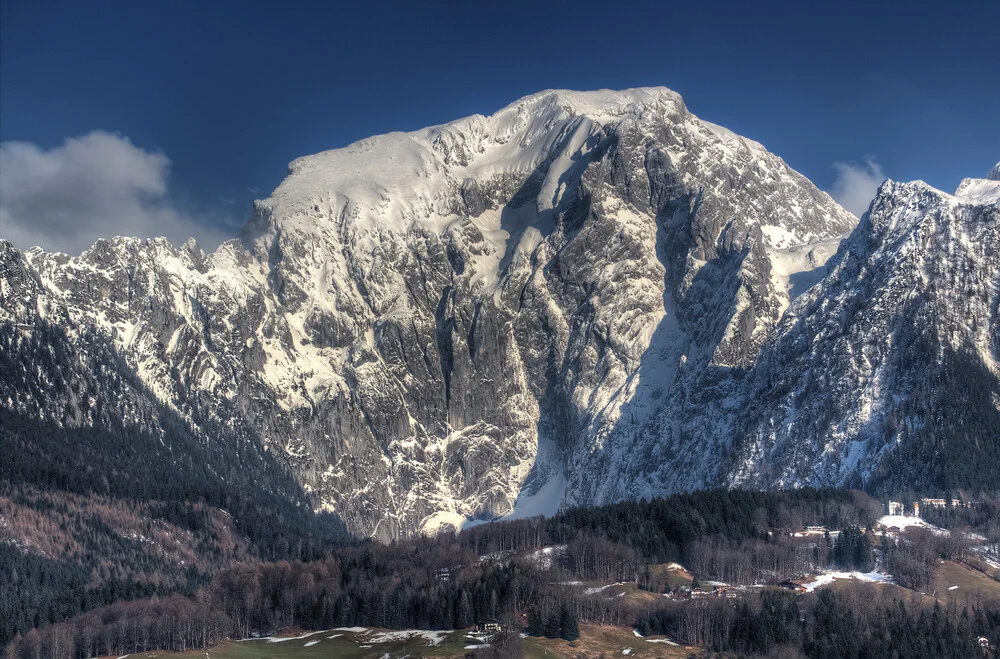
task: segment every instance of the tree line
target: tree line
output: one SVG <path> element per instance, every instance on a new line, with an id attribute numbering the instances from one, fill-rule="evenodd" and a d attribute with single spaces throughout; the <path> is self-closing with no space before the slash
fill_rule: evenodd
<path id="1" fill-rule="evenodd" d="M 7 658 L 49 656 L 69 659 L 102 654 L 120 655 L 155 649 L 184 650 L 291 627 L 318 629 L 349 626 L 389 628 L 458 629 L 489 619 L 524 622 L 528 633 L 569 639 L 579 634 L 579 622 L 626 625 L 662 631 L 687 642 L 741 652 L 805 640 L 798 630 L 801 611 L 788 604 L 795 596 L 775 589 L 744 598 L 666 599 L 652 607 L 588 592 L 576 585 L 581 580 L 641 583 L 650 566 L 665 559 L 704 557 L 695 573 L 700 579 L 717 579 L 763 547 L 761 562 L 777 569 L 758 573 L 747 571 L 747 582 L 763 575 L 772 584 L 818 559 L 850 569 L 870 569 L 874 536 L 852 522 L 868 523 L 875 510 L 869 498 L 848 491 L 807 491 L 774 493 L 717 491 L 568 511 L 549 519 L 539 518 L 481 525 L 463 533 L 413 539 L 388 545 L 372 543 L 334 548 L 323 559 L 248 563 L 223 570 L 188 596 L 158 596 L 106 606 L 67 621 L 20 633 L 7 648 Z M 767 526 L 782 519 L 788 528 L 819 521 L 846 523 L 837 539 L 824 536 L 806 541 Z M 776 560 L 786 549 L 803 558 L 801 562 Z M 186 515 L 178 509 L 170 514 L 179 520 Z"/>
<path id="2" fill-rule="evenodd" d="M 665 634 L 683 643 L 702 647 L 714 652 L 736 653 L 742 656 L 771 656 L 781 648 L 797 651 L 789 655 L 817 659 L 857 659 L 891 657 L 938 659 L 966 659 L 982 654 L 978 638 L 997 639 L 1000 634 L 1000 602 L 973 600 L 961 604 L 951 601 L 943 605 L 935 601 L 931 604 L 883 589 L 874 584 L 858 583 L 802 595 L 780 590 L 765 590 L 755 595 L 737 600 L 709 598 L 686 604 L 669 604 L 640 618 L 636 628 L 642 634 Z"/>

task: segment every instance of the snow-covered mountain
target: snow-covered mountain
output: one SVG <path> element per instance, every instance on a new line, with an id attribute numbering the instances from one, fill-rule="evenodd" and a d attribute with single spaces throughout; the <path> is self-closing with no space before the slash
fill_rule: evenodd
<path id="1" fill-rule="evenodd" d="M 920 182 L 884 182 L 860 224 L 830 263 L 823 283 L 797 299 L 784 316 L 774 341 L 756 365 L 748 387 L 747 408 L 735 437 L 738 449 L 731 473 L 736 483 L 765 486 L 810 483 L 884 483 L 892 490 L 924 484 L 939 487 L 1000 487 L 1000 194 L 1000 180 L 965 179 L 952 196 Z"/>
<path id="2" fill-rule="evenodd" d="M 204 419 L 252 437 L 283 459 L 320 508 L 335 511 L 356 531 L 386 539 L 478 518 L 552 511 L 560 504 L 595 503 L 713 485 L 836 484 L 876 477 L 908 429 L 938 423 L 903 403 L 932 396 L 921 374 L 953 349 L 982 368 L 985 387 L 997 384 L 998 324 L 997 202 L 994 182 L 969 179 L 952 197 L 921 184 L 886 183 L 861 223 L 761 145 L 693 116 L 675 92 L 654 88 L 611 92 L 549 91 L 526 97 L 488 117 L 474 116 L 416 132 L 388 134 L 294 161 L 284 182 L 256 208 L 241 237 L 206 255 L 192 242 L 177 249 L 164 240 L 108 239 L 75 257 L 0 244 L 0 320 L 26 334 L 43 321 L 65 327 L 71 336 L 106 335 L 155 396 L 175 408 L 211 441 Z M 0 404 L 69 424 L 88 424 L 85 397 L 40 404 L 15 393 Z M 925 337 L 918 353 L 905 348 L 912 336 Z M 988 395 L 984 414 L 1000 409 Z M 981 439 L 999 451 L 995 434 Z"/>

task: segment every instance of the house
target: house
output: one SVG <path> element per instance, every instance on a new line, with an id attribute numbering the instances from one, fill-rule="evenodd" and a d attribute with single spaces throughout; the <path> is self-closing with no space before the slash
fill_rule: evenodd
<path id="1" fill-rule="evenodd" d="M 904 514 L 904 507 L 902 503 L 895 501 L 888 501 L 888 514 L 891 516 L 900 516 Z"/>
<path id="2" fill-rule="evenodd" d="M 784 581 L 779 584 L 779 588 L 780 587 L 787 590 L 791 590 L 795 592 L 808 592 L 804 585 L 798 582 L 787 580 L 789 581 Z"/>
<path id="3" fill-rule="evenodd" d="M 823 535 L 829 531 L 825 526 L 805 526 L 805 535 Z"/>
<path id="4" fill-rule="evenodd" d="M 482 633 L 496 634 L 504 632 L 504 625 L 495 619 L 492 618 L 479 621 L 476 626 L 476 631 Z"/>
<path id="5" fill-rule="evenodd" d="M 987 650 L 990 649 L 990 642 L 988 638 L 984 636 L 978 636 L 977 641 L 980 647 Z"/>
<path id="6" fill-rule="evenodd" d="M 438 569 L 435 574 L 437 581 L 442 582 L 450 582 L 451 572 L 450 568 L 444 567 Z"/>
<path id="7" fill-rule="evenodd" d="M 935 498 L 921 498 L 921 504 L 926 507 L 946 507 L 947 503 L 945 499 Z"/>

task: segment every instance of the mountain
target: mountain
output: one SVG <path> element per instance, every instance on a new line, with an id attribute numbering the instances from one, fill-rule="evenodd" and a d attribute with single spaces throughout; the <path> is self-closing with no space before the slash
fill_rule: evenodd
<path id="1" fill-rule="evenodd" d="M 1000 360 L 1000 180 L 965 179 L 952 196 L 920 183 L 884 182 L 860 224 L 830 262 L 824 282 L 799 298 L 784 315 L 775 340 L 754 369 L 732 469 L 734 483 L 758 486 L 792 486 L 804 483 L 854 483 L 882 490 L 971 488 L 993 490 L 1000 486 Z"/>
<path id="2" fill-rule="evenodd" d="M 177 249 L 164 240 L 108 238 L 76 257 L 0 243 L 0 319 L 8 331 L 38 338 L 40 326 L 57 326 L 83 355 L 94 340 L 113 348 L 134 378 L 108 381 L 81 359 L 62 368 L 83 370 L 100 383 L 101 401 L 71 391 L 50 396 L 15 380 L 0 406 L 68 428 L 94 424 L 95 406 L 137 430 L 155 426 L 120 392 L 139 385 L 208 443 L 218 436 L 243 437 L 289 471 L 317 509 L 335 512 L 354 533 L 390 539 L 478 519 L 552 512 L 560 505 L 600 503 L 718 485 L 775 486 L 883 482 L 913 477 L 946 487 L 950 474 L 922 473 L 927 452 L 976 444 L 986 456 L 997 452 L 997 324 L 996 201 L 989 180 L 973 180 L 951 197 L 921 184 L 885 184 L 862 223 L 762 146 L 694 116 L 670 89 L 654 88 L 611 92 L 549 91 L 526 97 L 488 117 L 474 116 L 412 133 L 392 133 L 294 161 L 271 198 L 258 202 L 240 237 L 205 255 L 193 241 Z M 976 382 L 961 405 L 946 388 L 970 373 Z"/>

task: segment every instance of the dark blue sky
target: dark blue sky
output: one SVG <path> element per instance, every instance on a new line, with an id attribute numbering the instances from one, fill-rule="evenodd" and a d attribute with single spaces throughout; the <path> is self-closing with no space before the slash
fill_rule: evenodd
<path id="1" fill-rule="evenodd" d="M 526 94 L 546 88 L 587 89 L 663 85 L 682 93 L 692 112 L 759 141 L 825 189 L 834 184 L 834 162 L 873 157 L 892 179 L 920 178 L 949 191 L 965 176 L 982 176 L 1000 157 L 1000 2 L 696 2 L 685 3 L 397 2 L 50 2 L 39 0 L 3 0 L 0 11 L 0 139 L 33 142 L 46 150 L 97 128 L 123 134 L 139 147 L 163 152 L 172 162 L 169 195 L 185 208 L 240 224 L 246 218 L 251 198 L 266 196 L 280 181 L 290 159 L 388 131 L 414 129 L 475 113 L 489 113 Z"/>

